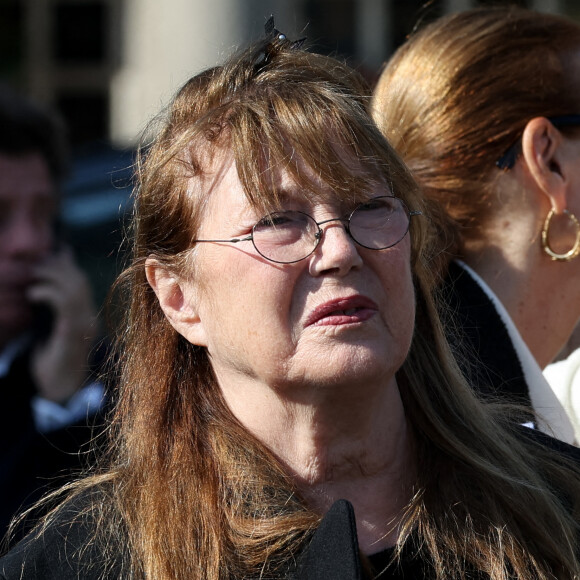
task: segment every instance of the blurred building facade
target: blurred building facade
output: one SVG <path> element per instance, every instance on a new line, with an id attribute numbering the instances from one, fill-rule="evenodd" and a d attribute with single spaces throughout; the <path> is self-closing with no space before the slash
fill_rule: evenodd
<path id="1" fill-rule="evenodd" d="M 149 119 L 158 112 L 184 80 L 196 72 L 214 64 L 236 47 L 260 35 L 266 18 L 273 13 L 278 27 L 292 37 L 307 36 L 313 49 L 346 57 L 371 77 L 379 70 L 381 64 L 419 21 L 487 2 L 480 0 L 300 0 L 0 0 L 0 74 L 3 80 L 15 84 L 31 96 L 60 110 L 68 123 L 75 143 L 104 140 L 116 146 L 132 146 Z M 516 3 L 543 11 L 557 12 L 580 20 L 580 2 L 576 0 L 521 0 Z"/>

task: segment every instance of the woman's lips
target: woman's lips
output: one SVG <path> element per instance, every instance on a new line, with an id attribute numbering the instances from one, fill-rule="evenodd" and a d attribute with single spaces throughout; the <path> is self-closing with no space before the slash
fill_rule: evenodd
<path id="1" fill-rule="evenodd" d="M 315 308 L 307 318 L 305 326 L 340 325 L 358 323 L 369 319 L 378 311 L 378 307 L 374 301 L 367 297 L 358 295 L 352 297 L 336 299 L 320 305 Z"/>

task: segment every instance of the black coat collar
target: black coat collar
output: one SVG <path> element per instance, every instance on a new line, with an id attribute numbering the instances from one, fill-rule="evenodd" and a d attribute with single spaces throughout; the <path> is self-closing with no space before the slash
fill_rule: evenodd
<path id="1" fill-rule="evenodd" d="M 521 363 L 507 329 L 493 303 L 473 277 L 459 264 L 452 262 L 441 289 L 444 305 L 440 312 L 447 338 L 453 351 L 458 357 L 459 366 L 474 389 L 483 395 L 497 397 L 507 401 L 531 407 L 529 388 L 525 378 Z"/>

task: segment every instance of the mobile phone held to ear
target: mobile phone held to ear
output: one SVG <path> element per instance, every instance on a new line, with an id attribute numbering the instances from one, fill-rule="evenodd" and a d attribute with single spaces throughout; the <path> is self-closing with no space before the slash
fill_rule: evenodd
<path id="1" fill-rule="evenodd" d="M 56 316 L 52 306 L 46 302 L 38 302 L 33 305 L 34 316 L 33 329 L 34 338 L 37 342 L 42 343 L 46 341 L 50 336 L 53 330 Z M 62 251 L 64 245 L 64 241 L 62 223 L 58 215 L 53 222 L 53 238 L 52 255 L 55 255 Z"/>
<path id="2" fill-rule="evenodd" d="M 49 304 L 45 303 L 38 303 L 33 306 L 34 314 L 34 320 L 33 331 L 35 342 L 43 343 L 49 338 L 53 330 L 55 319 L 55 313 Z"/>

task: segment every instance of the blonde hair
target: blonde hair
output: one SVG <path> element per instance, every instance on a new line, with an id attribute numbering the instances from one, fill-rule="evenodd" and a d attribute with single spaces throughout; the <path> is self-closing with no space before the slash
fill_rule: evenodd
<path id="1" fill-rule="evenodd" d="M 449 254 L 461 254 L 463 240 L 483 240 L 488 220 L 493 219 L 504 202 L 495 190 L 496 162 L 521 135 L 528 121 L 537 116 L 550 117 L 577 113 L 580 109 L 579 53 L 580 49 L 580 25 L 564 18 L 514 7 L 487 7 L 462 12 L 442 18 L 420 29 L 408 39 L 385 65 L 373 95 L 373 115 L 378 125 L 412 171 L 428 198 L 436 200 L 446 211 L 439 216 L 442 233 L 448 240 Z"/>
<path id="2" fill-rule="evenodd" d="M 102 474 L 77 484 L 77 490 L 104 483 L 110 502 L 92 503 L 98 522 L 97 539 L 108 558 L 117 557 L 109 534 L 118 522 L 127 573 L 132 578 L 225 580 L 226 578 L 282 577 L 319 523 L 320 515 L 309 510 L 275 457 L 239 424 L 224 404 L 205 349 L 189 343 L 168 324 L 144 275 L 144 260 L 151 254 L 171 268 L 196 267 L 190 249 L 202 216 L 204 195 L 191 195 L 186 185 L 203 174 L 203 160 L 222 147 L 233 151 L 241 181 L 251 203 L 266 208 L 278 204 L 273 174 L 283 166 L 304 186 L 305 195 L 317 195 L 296 161 L 297 156 L 344 200 L 357 199 L 370 183 L 382 180 L 413 209 L 425 209 L 411 175 L 372 122 L 369 113 L 369 89 L 355 72 L 337 61 L 292 47 L 287 40 L 276 37 L 189 81 L 173 101 L 161 131 L 147 150 L 139 167 L 134 224 L 133 264 L 121 278 L 128 291 L 128 312 L 120 337 L 120 395 L 114 419 L 111 465 Z M 512 572 L 520 579 L 569 578 L 576 573 L 576 525 L 555 490 L 566 492 L 575 505 L 578 494 L 578 476 L 562 459 L 554 458 L 540 446 L 516 436 L 509 422 L 477 401 L 460 376 L 443 337 L 432 297 L 431 257 L 426 244 L 428 219 L 411 224 L 412 258 L 417 300 L 416 327 L 410 354 L 397 376 L 407 415 L 415 433 L 417 459 L 420 471 L 399 542 L 399 549 L 418 532 L 417 550 L 434 563 L 437 578 L 463 577 L 473 568 L 489 573 L 493 580 L 507 579 Z M 345 157 L 360 167 L 354 176 L 345 163 Z"/>

